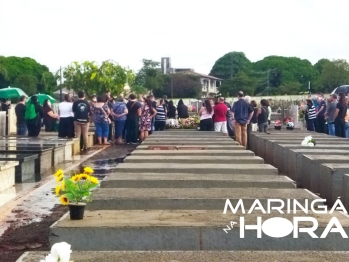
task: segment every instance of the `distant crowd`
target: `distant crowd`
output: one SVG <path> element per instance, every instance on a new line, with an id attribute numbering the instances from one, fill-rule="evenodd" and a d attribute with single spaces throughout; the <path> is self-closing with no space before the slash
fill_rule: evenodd
<path id="1" fill-rule="evenodd" d="M 331 94 L 329 98 L 326 100 L 323 94 L 316 94 L 313 98 L 309 97 L 306 102 L 306 105 L 302 106 L 302 110 L 304 114 L 307 126 L 307 131 L 314 131 L 320 133 L 326 133 L 330 135 L 335 136 L 346 138 L 349 138 L 349 112 L 348 108 L 349 104 L 349 101 L 345 93 L 340 93 L 338 94 Z"/>

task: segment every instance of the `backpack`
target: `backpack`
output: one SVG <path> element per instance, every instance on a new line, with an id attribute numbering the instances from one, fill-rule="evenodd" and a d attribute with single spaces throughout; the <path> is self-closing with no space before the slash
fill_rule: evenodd
<path id="1" fill-rule="evenodd" d="M 30 120 L 36 118 L 37 116 L 36 110 L 35 109 L 35 105 L 31 103 L 27 103 L 26 108 L 25 114 L 25 118 L 26 120 Z"/>

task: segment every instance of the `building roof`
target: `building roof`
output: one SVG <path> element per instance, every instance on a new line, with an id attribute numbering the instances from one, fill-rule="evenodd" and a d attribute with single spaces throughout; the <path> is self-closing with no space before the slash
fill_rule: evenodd
<path id="1" fill-rule="evenodd" d="M 183 72 L 179 72 L 177 73 L 185 74 L 189 74 L 196 75 L 202 77 L 211 79 L 216 80 L 222 81 L 223 79 L 218 78 L 213 76 L 203 74 L 192 71 L 181 71 Z"/>

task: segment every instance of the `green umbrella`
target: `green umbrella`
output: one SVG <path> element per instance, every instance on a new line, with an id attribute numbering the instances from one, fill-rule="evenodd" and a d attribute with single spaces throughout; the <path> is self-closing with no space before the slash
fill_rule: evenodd
<path id="1" fill-rule="evenodd" d="M 38 100 L 39 104 L 43 105 L 44 101 L 47 99 L 52 103 L 56 102 L 56 100 L 52 97 L 50 95 L 44 94 L 36 94 L 32 96 L 37 96 L 38 98 Z"/>
<path id="2" fill-rule="evenodd" d="M 13 87 L 6 87 L 8 88 L 4 88 L 0 89 L 0 98 L 7 99 L 18 98 L 23 95 L 27 97 L 28 97 L 27 95 L 24 91 L 19 88 Z"/>

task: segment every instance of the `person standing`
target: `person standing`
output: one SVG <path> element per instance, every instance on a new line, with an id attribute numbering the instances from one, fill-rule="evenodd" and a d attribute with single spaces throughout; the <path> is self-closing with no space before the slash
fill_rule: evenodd
<path id="1" fill-rule="evenodd" d="M 227 128 L 227 119 L 226 121 L 227 112 L 226 112 L 228 109 L 224 102 L 224 98 L 222 97 L 221 96 L 218 100 L 217 106 L 216 104 L 214 107 L 214 128 L 215 132 L 221 132 L 225 135 L 228 135 Z"/>
<path id="2" fill-rule="evenodd" d="M 55 129 L 57 120 L 59 120 L 59 115 L 54 113 L 51 107 L 51 103 L 49 99 L 46 99 L 43 104 L 43 121 L 45 128 L 45 132 L 55 132 Z"/>
<path id="3" fill-rule="evenodd" d="M 111 145 L 108 142 L 109 125 L 110 121 L 109 116 L 109 108 L 106 102 L 106 97 L 104 96 L 99 96 L 97 97 L 97 101 L 91 108 L 91 112 L 93 116 L 94 123 L 96 130 L 95 130 L 99 146 L 103 143 L 105 145 Z"/>
<path id="4" fill-rule="evenodd" d="M 111 96 L 111 92 L 108 90 L 105 92 L 106 102 L 109 109 L 109 112 L 111 112 L 113 108 L 113 97 Z M 112 142 L 113 124 L 114 122 L 113 115 L 111 114 L 108 116 L 110 120 L 109 124 L 109 128 L 108 139 L 109 143 Z"/>
<path id="5" fill-rule="evenodd" d="M 153 108 L 156 108 L 157 106 L 157 101 L 156 103 L 154 95 L 150 95 L 149 98 L 151 102 Z M 152 118 L 151 129 L 152 130 L 148 133 L 151 134 L 152 134 L 152 133 L 155 129 L 155 118 Z"/>
<path id="6" fill-rule="evenodd" d="M 258 128 L 259 132 L 269 133 L 268 132 L 268 112 L 267 101 L 268 100 L 262 99 L 260 103 L 260 106 L 256 113 Z"/>
<path id="7" fill-rule="evenodd" d="M 224 103 L 227 107 L 226 117 L 227 125 L 227 129 L 228 135 L 232 137 L 234 134 L 231 118 L 231 112 L 230 110 L 231 106 L 226 100 L 226 98 L 224 98 Z"/>
<path id="8" fill-rule="evenodd" d="M 347 108 L 345 94 L 343 93 L 339 93 L 339 98 L 338 102 L 336 106 L 336 110 L 334 115 L 335 129 L 335 134 L 336 136 L 345 138 L 346 137 L 345 126 L 345 117 L 347 112 Z"/>
<path id="9" fill-rule="evenodd" d="M 323 94 L 319 94 L 318 97 L 318 105 L 316 109 L 316 118 L 315 123 L 316 121 L 315 128 L 316 129 L 315 131 L 319 133 L 324 133 L 325 131 L 325 117 L 324 115 L 326 111 L 326 103 L 324 100 Z"/>
<path id="10" fill-rule="evenodd" d="M 123 144 L 122 136 L 123 134 L 123 130 L 124 130 L 127 117 L 128 111 L 126 104 L 124 102 L 124 98 L 121 94 L 115 103 L 111 112 L 114 118 L 115 134 L 115 143 L 119 144 Z"/>
<path id="11" fill-rule="evenodd" d="M 74 125 L 76 136 L 76 137 L 80 139 L 81 135 L 83 139 L 83 150 L 86 151 L 88 150 L 88 134 L 90 122 L 89 123 L 90 119 L 89 119 L 91 112 L 89 103 L 85 100 L 85 95 L 83 91 L 78 91 L 78 100 L 73 103 L 72 110 L 74 114 Z"/>
<path id="12" fill-rule="evenodd" d="M 213 109 L 209 100 L 205 100 L 204 103 L 199 112 L 200 120 L 200 131 L 212 131 L 213 129 L 213 120 L 212 118 L 214 113 Z"/>
<path id="13" fill-rule="evenodd" d="M 43 113 L 42 108 L 38 102 L 38 98 L 37 96 L 33 96 L 27 101 L 26 105 L 25 118 L 28 131 L 28 136 L 31 137 L 38 137 L 39 134 L 41 130 L 41 120 L 43 116 Z"/>
<path id="14" fill-rule="evenodd" d="M 170 100 L 168 106 L 167 117 L 170 119 L 175 119 L 176 117 L 176 110 L 177 110 L 172 100 Z"/>
<path id="15" fill-rule="evenodd" d="M 17 135 L 26 135 L 27 133 L 27 128 L 25 118 L 26 105 L 25 107 L 26 99 L 26 97 L 22 95 L 19 99 L 19 103 L 17 104 L 15 108 L 15 112 L 17 120 L 16 127 L 17 125 Z"/>
<path id="16" fill-rule="evenodd" d="M 306 116 L 307 130 L 310 131 L 315 131 L 315 124 L 316 114 L 316 110 L 313 104 L 313 101 L 309 99 L 307 101 L 307 107 L 305 112 Z"/>
<path id="17" fill-rule="evenodd" d="M 231 110 L 232 112 L 232 118 L 234 129 L 235 135 L 235 139 L 238 143 L 246 148 L 247 146 L 247 126 L 250 122 L 251 119 L 253 115 L 253 110 L 250 104 L 249 104 L 245 101 L 243 92 L 241 91 L 239 92 L 238 93 L 238 101 L 235 102 Z"/>
<path id="18" fill-rule="evenodd" d="M 164 99 L 160 99 L 158 105 L 156 106 L 156 110 L 157 112 L 155 116 L 155 131 L 164 131 L 166 126 L 166 121 L 167 109 L 164 102 Z"/>
<path id="19" fill-rule="evenodd" d="M 327 107 L 326 112 L 324 115 L 327 121 L 328 127 L 328 131 L 329 135 L 334 136 L 335 136 L 335 130 L 334 115 L 336 110 L 337 102 L 337 95 L 335 94 L 331 94 L 330 96 L 330 100 Z"/>
<path id="20" fill-rule="evenodd" d="M 178 102 L 177 109 L 178 114 L 178 118 L 188 118 L 189 116 L 188 111 L 188 107 L 184 105 L 184 103 L 182 99 L 181 98 Z"/>
<path id="21" fill-rule="evenodd" d="M 58 137 L 61 138 L 66 138 L 66 137 L 70 138 L 74 138 L 75 134 L 74 133 L 74 122 L 73 109 L 72 111 L 73 104 L 72 102 L 69 94 L 64 95 L 65 101 L 61 102 L 58 107 L 59 111 L 59 117 L 60 119 L 58 129 Z"/>
<path id="22" fill-rule="evenodd" d="M 126 104 L 128 111 L 126 122 L 126 140 L 128 144 L 137 144 L 139 130 L 138 126 L 139 122 L 139 117 L 141 113 L 141 104 L 136 100 L 136 96 L 134 94 L 130 94 L 128 103 Z"/>
<path id="23" fill-rule="evenodd" d="M 141 142 L 143 142 L 148 136 L 149 132 L 151 129 L 151 122 L 152 118 L 156 115 L 157 111 L 152 107 L 152 104 L 150 100 L 146 98 L 142 98 L 144 99 L 144 103 L 141 109 L 141 114 L 139 120 L 140 141 Z"/>

